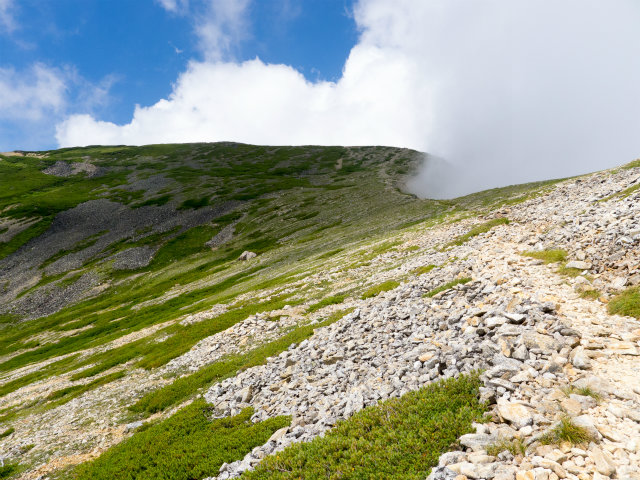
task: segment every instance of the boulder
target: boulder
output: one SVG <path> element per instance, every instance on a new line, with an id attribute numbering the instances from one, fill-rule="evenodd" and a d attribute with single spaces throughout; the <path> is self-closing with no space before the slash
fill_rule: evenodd
<path id="1" fill-rule="evenodd" d="M 239 261 L 246 261 L 256 257 L 258 255 L 254 252 L 248 251 L 244 251 L 238 258 Z"/>

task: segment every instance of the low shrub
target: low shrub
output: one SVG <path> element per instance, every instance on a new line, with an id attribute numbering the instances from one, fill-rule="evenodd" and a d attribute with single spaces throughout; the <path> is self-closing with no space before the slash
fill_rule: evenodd
<path id="1" fill-rule="evenodd" d="M 245 473 L 242 478 L 248 480 L 284 480 L 303 479 L 307 480 L 334 479 L 374 479 L 423 480 L 437 463 L 440 455 L 448 450 L 461 435 L 472 431 L 471 423 L 480 419 L 487 408 L 478 401 L 479 378 L 476 374 L 437 382 L 424 388 L 364 409 L 345 421 L 340 422 L 323 437 L 317 437 L 309 443 L 294 444 L 281 452 L 265 458 L 254 471 Z"/>
<path id="2" fill-rule="evenodd" d="M 210 420 L 210 406 L 204 400 L 200 399 L 187 406 L 168 419 L 137 432 L 130 438 L 109 449 L 94 461 L 78 466 L 71 474 L 71 478 L 78 480 L 111 480 L 115 479 L 130 480 L 150 480 L 154 479 L 175 480 L 192 480 L 217 475 L 222 464 L 240 460 L 255 447 L 264 444 L 274 432 L 290 423 L 290 417 L 275 417 L 259 423 L 252 423 L 250 419 L 254 410 L 249 407 L 234 417 Z"/>
<path id="3" fill-rule="evenodd" d="M 497 226 L 502 225 L 509 224 L 509 218 L 496 218 L 478 225 L 472 228 L 469 232 L 465 234 L 460 236 L 452 241 L 446 244 L 445 247 L 456 246 L 462 245 L 472 238 L 481 234 L 485 233 L 489 231 L 493 228 Z"/>
<path id="4" fill-rule="evenodd" d="M 422 266 L 415 268 L 410 272 L 416 275 L 420 275 L 428 273 L 438 266 L 431 264 L 430 265 Z"/>
<path id="5" fill-rule="evenodd" d="M 561 262 L 565 261 L 567 257 L 567 253 L 565 250 L 557 249 L 550 249 L 548 250 L 523 252 L 522 255 L 525 256 L 541 260 L 546 264 L 552 263 Z"/>
<path id="6" fill-rule="evenodd" d="M 307 310 L 308 313 L 312 313 L 325 307 L 331 305 L 339 304 L 343 302 L 347 295 L 335 295 L 326 298 L 314 304 L 309 306 Z"/>
<path id="7" fill-rule="evenodd" d="M 525 455 L 526 451 L 526 446 L 524 442 L 521 438 L 517 437 L 509 440 L 505 439 L 499 440 L 491 445 L 487 446 L 487 454 L 493 456 L 497 456 L 502 452 L 506 451 L 510 452 L 513 456 Z"/>
<path id="8" fill-rule="evenodd" d="M 620 293 L 611 300 L 608 305 L 609 314 L 615 314 L 640 318 L 640 287 L 631 287 Z"/>
<path id="9" fill-rule="evenodd" d="M 591 433 L 585 428 L 574 423 L 574 421 L 569 417 L 565 415 L 555 427 L 539 439 L 542 444 L 558 444 L 564 442 L 568 442 L 575 445 L 585 444 L 593 440 Z"/>
<path id="10" fill-rule="evenodd" d="M 367 299 L 376 296 L 382 292 L 390 291 L 398 287 L 401 283 L 394 281 L 387 281 L 380 284 L 371 287 L 367 290 L 361 295 L 361 299 Z"/>

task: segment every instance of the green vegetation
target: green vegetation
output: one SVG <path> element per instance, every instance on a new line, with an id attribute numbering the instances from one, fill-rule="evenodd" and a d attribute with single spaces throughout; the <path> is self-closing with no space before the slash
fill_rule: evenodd
<path id="1" fill-rule="evenodd" d="M 640 184 L 636 184 L 606 197 L 598 201 L 603 202 L 618 198 L 625 198 L 640 190 Z"/>
<path id="2" fill-rule="evenodd" d="M 447 290 L 461 284 L 465 284 L 471 281 L 472 279 L 468 277 L 456 279 L 438 287 L 424 294 L 424 297 L 432 297 L 439 293 Z"/>
<path id="3" fill-rule="evenodd" d="M 319 437 L 308 443 L 296 444 L 275 455 L 269 456 L 260 463 L 255 471 L 245 473 L 241 478 L 249 480 L 267 479 L 271 480 L 300 479 L 311 480 L 331 478 L 342 478 L 423 480 L 437 463 L 440 455 L 448 450 L 460 435 L 472 431 L 471 422 L 481 419 L 486 407 L 478 402 L 478 390 L 480 383 L 476 374 L 437 382 L 422 389 L 362 410 L 346 421 L 340 422 L 323 437 Z"/>
<path id="4" fill-rule="evenodd" d="M 582 274 L 582 270 L 575 268 L 566 268 L 567 251 L 559 249 L 551 249 L 549 250 L 525 252 L 521 255 L 541 260 L 546 264 L 555 263 L 560 263 L 560 265 L 556 271 L 556 273 L 563 276 L 574 277 Z"/>
<path id="5" fill-rule="evenodd" d="M 539 441 L 543 444 L 558 444 L 564 442 L 568 442 L 574 445 L 586 444 L 594 439 L 587 429 L 576 424 L 574 422 L 570 417 L 564 416 L 555 427 L 545 434 Z"/>
<path id="6" fill-rule="evenodd" d="M 627 289 L 616 296 L 608 303 L 608 310 L 610 314 L 615 314 L 640 318 L 640 287 L 635 286 Z"/>
<path id="7" fill-rule="evenodd" d="M 564 265 L 561 265 L 556 271 L 557 274 L 564 276 L 572 277 L 576 277 L 583 274 L 583 270 L 576 268 L 569 268 Z"/>
<path id="8" fill-rule="evenodd" d="M 499 455 L 502 452 L 506 451 L 510 452 L 514 456 L 525 455 L 526 451 L 526 446 L 523 440 L 518 437 L 509 440 L 505 439 L 501 439 L 498 441 L 488 446 L 486 450 L 488 455 L 495 456 Z"/>
<path id="9" fill-rule="evenodd" d="M 398 281 L 389 280 L 377 285 L 373 286 L 368 289 L 361 295 L 361 299 L 365 299 L 377 296 L 380 293 L 392 290 L 398 287 L 400 284 Z"/>
<path id="10" fill-rule="evenodd" d="M 15 430 L 13 427 L 11 428 L 10 428 L 1 433 L 0 434 L 0 439 L 7 437 L 12 434 Z"/>
<path id="11" fill-rule="evenodd" d="M 413 269 L 411 273 L 415 275 L 420 275 L 428 273 L 438 266 L 431 264 L 430 265 L 422 266 Z"/>
<path id="12" fill-rule="evenodd" d="M 87 391 L 102 385 L 104 385 L 113 381 L 124 377 L 126 372 L 120 371 L 104 376 L 84 385 L 79 385 L 65 388 L 60 390 L 54 391 L 47 396 L 45 400 L 54 401 L 53 404 L 57 406 L 79 396 Z"/>
<path id="13" fill-rule="evenodd" d="M 330 325 L 341 318 L 353 309 L 336 312 L 322 322 L 296 328 L 279 339 L 260 346 L 244 354 L 239 354 L 225 357 L 213 364 L 202 368 L 192 374 L 179 378 L 169 385 L 146 395 L 129 408 L 133 411 L 150 414 L 163 410 L 182 401 L 195 393 L 200 389 L 230 377 L 245 369 L 265 363 L 267 358 L 278 354 L 286 350 L 290 345 L 301 342 L 311 336 L 315 329 Z"/>
<path id="14" fill-rule="evenodd" d="M 596 300 L 600 298 L 601 294 L 600 290 L 594 289 L 587 289 L 589 290 L 585 290 L 580 293 L 580 297 L 585 299 Z"/>
<path id="15" fill-rule="evenodd" d="M 0 479 L 7 479 L 15 475 L 21 471 L 22 470 L 17 463 L 8 463 L 1 467 L 0 468 Z"/>
<path id="16" fill-rule="evenodd" d="M 325 307 L 331 305 L 339 304 L 343 302 L 347 295 L 340 294 L 342 295 L 336 295 L 328 297 L 316 303 L 309 306 L 307 310 L 308 313 L 312 313 Z"/>
<path id="17" fill-rule="evenodd" d="M 509 224 L 509 220 L 506 218 L 496 218 L 481 224 L 474 227 L 467 233 L 453 240 L 445 245 L 445 248 L 452 246 L 458 246 L 462 245 L 472 238 L 481 234 L 485 233 L 489 231 L 496 226 Z"/>
<path id="18" fill-rule="evenodd" d="M 568 398 L 571 394 L 575 394 L 585 396 L 589 396 L 593 398 L 597 401 L 599 401 L 602 399 L 602 395 L 598 392 L 589 386 L 577 387 L 572 385 L 562 389 L 562 391 Z"/>
<path id="19" fill-rule="evenodd" d="M 630 162 L 622 167 L 621 168 L 625 169 L 629 169 L 636 168 L 640 167 L 640 159 L 638 159 L 631 162 Z"/>
<path id="20" fill-rule="evenodd" d="M 204 400 L 197 400 L 168 419 L 137 432 L 130 438 L 111 448 L 94 461 L 81 465 L 71 472 L 70 477 L 77 480 L 111 480 L 115 479 L 130 480 L 154 480 L 160 478 L 167 480 L 192 480 L 217 475 L 221 464 L 241 459 L 255 447 L 264 444 L 274 432 L 290 423 L 290 417 L 278 417 L 254 424 L 250 420 L 253 413 L 252 409 L 245 409 L 239 415 L 229 418 L 211 420 L 209 411 L 210 407 Z"/>
<path id="21" fill-rule="evenodd" d="M 557 249 L 553 249 L 549 250 L 535 251 L 530 251 L 522 253 L 521 255 L 541 260 L 546 264 L 553 263 L 562 262 L 566 261 L 567 257 L 567 253 L 565 250 Z"/>

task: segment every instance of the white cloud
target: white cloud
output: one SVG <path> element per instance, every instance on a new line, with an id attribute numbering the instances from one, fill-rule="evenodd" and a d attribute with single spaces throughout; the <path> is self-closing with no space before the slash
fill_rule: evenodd
<path id="1" fill-rule="evenodd" d="M 461 174 L 447 183 L 447 194 L 480 187 L 584 172 L 630 160 L 640 153 L 639 127 L 640 95 L 640 64 L 635 60 L 640 46 L 640 4 L 635 0 L 559 0 L 553 3 L 534 0 L 359 0 L 353 14 L 361 35 L 346 61 L 342 76 L 336 83 L 307 81 L 298 71 L 285 65 L 266 65 L 258 59 L 242 63 L 221 61 L 245 33 L 249 2 L 214 1 L 197 30 L 208 56 L 204 62 L 192 62 L 177 81 L 170 96 L 149 107 L 137 107 L 130 123 L 123 125 L 102 122 L 90 116 L 71 116 L 57 126 L 57 139 L 61 146 L 103 143 L 122 144 L 230 140 L 268 144 L 382 144 L 410 147 L 439 154 L 462 166 Z"/>
<path id="2" fill-rule="evenodd" d="M 44 146 L 53 146 L 52 141 L 55 135 L 55 125 L 77 111 L 95 112 L 108 105 L 110 88 L 117 78 L 108 76 L 98 83 L 94 83 L 84 78 L 72 67 L 54 68 L 38 62 L 19 71 L 12 67 L 0 68 L 0 150 L 40 148 Z"/>
<path id="3" fill-rule="evenodd" d="M 17 24 L 14 15 L 13 11 L 15 8 L 14 0 L 0 0 L 0 29 L 6 33 L 11 33 L 17 28 Z"/>
<path id="4" fill-rule="evenodd" d="M 189 3 L 188 0 L 156 0 L 159 5 L 166 10 L 172 13 L 181 13 L 185 12 L 188 8 Z"/>
<path id="5" fill-rule="evenodd" d="M 200 48 L 208 61 L 219 61 L 227 57 L 232 51 L 233 47 L 246 38 L 249 29 L 248 24 L 247 13 L 251 0 L 206 0 L 204 11 L 196 21 L 196 33 L 199 38 Z"/>
<path id="6" fill-rule="evenodd" d="M 0 118 L 13 118 L 34 121 L 41 120 L 44 116 L 61 111 L 66 106 L 66 75 L 61 71 L 47 67 L 42 64 L 36 63 L 25 71 L 17 71 L 12 68 L 0 68 Z"/>

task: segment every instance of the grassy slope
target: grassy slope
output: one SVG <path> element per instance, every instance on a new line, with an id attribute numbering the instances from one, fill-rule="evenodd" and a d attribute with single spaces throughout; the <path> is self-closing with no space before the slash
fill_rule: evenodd
<path id="1" fill-rule="evenodd" d="M 15 316 L 0 316 L 0 352 L 13 355 L 0 363 L 0 375 L 43 360 L 55 360 L 62 355 L 74 355 L 0 385 L 0 396 L 36 381 L 83 367 L 71 379 L 86 382 L 55 393 L 38 403 L 0 413 L 3 421 L 61 404 L 93 387 L 123 376 L 119 371 L 102 378 L 101 373 L 135 359 L 133 366 L 154 369 L 190 349 L 196 342 L 254 314 L 304 302 L 312 303 L 309 312 L 344 301 L 345 293 L 336 294 L 331 285 L 305 285 L 304 278 L 331 265 L 344 265 L 344 271 L 364 265 L 379 255 L 395 249 L 402 232 L 440 221 L 450 213 L 465 216 L 527 198 L 546 186 L 546 182 L 491 190 L 449 201 L 421 200 L 401 192 L 397 187 L 416 164 L 415 152 L 381 147 L 346 148 L 334 147 L 261 147 L 226 143 L 218 144 L 164 145 L 141 147 L 93 147 L 52 151 L 46 158 L 0 157 L 0 170 L 11 173 L 7 178 L 0 175 L 0 192 L 12 182 L 13 193 L 0 195 L 0 217 L 39 220 L 34 226 L 0 247 L 0 258 L 28 245 L 28 239 L 42 233 L 57 213 L 88 200 L 107 197 L 136 209 L 142 204 L 171 205 L 177 212 L 233 200 L 241 202 L 235 210 L 210 224 L 165 233 L 139 232 L 106 248 L 103 257 L 132 246 L 151 245 L 161 248 L 150 265 L 134 271 L 118 272 L 96 259 L 87 262 L 80 271 L 98 271 L 112 286 L 97 297 L 67 307 L 52 315 L 17 324 Z M 306 337 L 312 328 L 302 327 L 281 340 L 238 358 L 226 359 L 147 396 L 134 410 L 149 412 L 166 408 L 234 371 L 263 361 L 265 356 L 285 348 L 291 338 Z M 81 175 L 65 178 L 42 175 L 41 170 L 59 160 L 72 162 L 88 158 L 94 164 L 107 169 L 106 175 L 92 180 Z M 88 355 L 76 355 L 88 348 L 100 347 L 127 334 L 164 322 L 170 323 L 155 333 L 119 347 Z M 127 191 L 127 183 L 160 174 L 175 181 L 168 187 L 155 192 Z M 228 303 L 228 312 L 197 324 L 183 325 L 171 322 L 219 303 Z M 235 237 L 228 243 L 213 250 L 203 244 L 230 223 L 235 223 Z M 349 294 L 365 297 L 387 289 L 385 285 L 372 286 L 375 292 L 363 284 Z M 243 250 L 253 250 L 260 255 L 249 263 L 235 261 Z M 73 251 L 92 245 L 93 237 L 73 247 Z M 342 159 L 342 169 L 336 169 L 337 160 Z M 56 259 L 70 252 L 59 252 Z"/>

